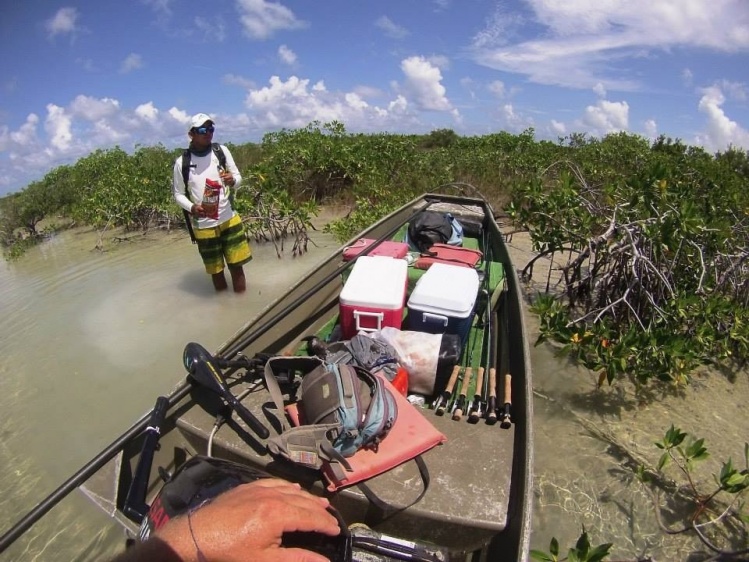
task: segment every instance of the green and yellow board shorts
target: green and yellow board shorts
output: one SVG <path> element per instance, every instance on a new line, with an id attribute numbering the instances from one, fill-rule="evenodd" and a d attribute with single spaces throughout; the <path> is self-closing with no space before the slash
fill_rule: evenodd
<path id="1" fill-rule="evenodd" d="M 215 227 L 194 230 L 199 252 L 205 265 L 206 272 L 211 275 L 222 272 L 224 268 L 224 263 L 230 266 L 240 266 L 248 262 L 253 258 L 250 246 L 244 231 L 241 218 L 235 214 L 231 219 Z"/>

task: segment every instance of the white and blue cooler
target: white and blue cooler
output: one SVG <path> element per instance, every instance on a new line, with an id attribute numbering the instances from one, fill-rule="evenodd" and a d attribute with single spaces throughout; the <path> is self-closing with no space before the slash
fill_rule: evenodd
<path id="1" fill-rule="evenodd" d="M 464 344 L 471 325 L 479 287 L 479 277 L 476 269 L 462 266 L 439 263 L 434 263 L 419 279 L 407 302 L 409 330 L 433 333 L 450 333 L 459 335 Z"/>

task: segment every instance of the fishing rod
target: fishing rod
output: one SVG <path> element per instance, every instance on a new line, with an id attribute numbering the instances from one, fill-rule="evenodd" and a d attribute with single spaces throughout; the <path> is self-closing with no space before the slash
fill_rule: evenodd
<path id="1" fill-rule="evenodd" d="M 477 378 L 473 402 L 469 410 L 469 414 L 468 419 L 469 423 L 477 423 L 482 416 L 482 392 L 485 370 L 485 366 L 479 365 L 477 372 Z"/>
<path id="2" fill-rule="evenodd" d="M 495 365 L 496 359 L 496 355 L 494 341 L 489 346 L 489 354 L 488 363 L 489 367 L 488 386 L 488 396 L 486 410 L 486 423 L 492 425 L 496 423 L 497 419 L 497 414 L 496 410 L 497 404 L 496 369 Z M 500 348 L 500 353 L 502 353 L 504 344 L 499 337 L 495 345 Z M 494 314 L 492 314 L 492 320 L 494 320 Z"/>
<path id="3" fill-rule="evenodd" d="M 466 398 L 472 375 L 472 368 L 470 364 L 466 367 L 459 395 L 453 404 L 452 413 L 452 419 L 456 421 L 460 421 L 462 417 L 464 409 L 466 405 Z"/>
<path id="4" fill-rule="evenodd" d="M 485 263 L 484 264 L 485 269 L 484 280 L 486 286 L 484 291 L 486 301 L 485 305 L 484 336 L 480 365 L 478 371 L 474 397 L 468 420 L 471 423 L 477 423 L 484 414 L 486 404 L 488 383 L 488 377 L 485 379 L 485 371 L 489 355 L 489 349 L 492 344 L 491 333 L 492 316 L 491 313 L 491 258 L 490 260 L 491 250 L 488 241 L 487 229 L 482 227 L 482 236 L 484 256 Z"/>
<path id="5" fill-rule="evenodd" d="M 509 352 L 502 357 L 501 363 L 504 382 L 503 403 L 499 410 L 498 414 L 500 421 L 500 426 L 505 429 L 511 427 L 511 409 L 512 405 L 511 390 L 511 375 L 509 369 Z M 509 339 L 509 330 L 507 324 L 507 314 L 503 314 L 503 318 L 501 319 L 503 336 L 507 342 Z M 505 307 L 506 303 L 503 302 L 503 312 Z"/>
<path id="6" fill-rule="evenodd" d="M 459 422 L 464 412 L 470 407 L 470 403 L 467 397 L 473 372 L 472 363 L 478 338 L 476 332 L 477 328 L 471 325 L 469 328 L 466 347 L 463 352 L 463 361 L 465 368 L 458 396 L 454 398 L 451 411 L 452 419 Z M 473 310 L 471 314 L 475 314 Z"/>
<path id="7" fill-rule="evenodd" d="M 504 391 L 503 395 L 504 401 L 499 413 L 500 427 L 506 429 L 511 427 L 511 408 L 512 404 L 511 393 L 511 373 L 506 373 L 504 377 Z"/>
<path id="8" fill-rule="evenodd" d="M 446 386 L 433 405 L 436 415 L 444 415 L 451 397 L 453 389 L 457 381 L 462 366 L 458 363 L 454 367 L 450 377 Z"/>
<path id="9" fill-rule="evenodd" d="M 470 406 L 468 419 L 469 423 L 477 423 L 483 414 L 485 401 L 485 357 L 488 358 L 489 348 L 491 344 L 490 331 L 490 299 L 488 291 L 485 291 L 487 300 L 485 313 L 486 317 L 482 339 L 482 346 L 480 364 L 477 371 L 477 379 L 472 403 Z"/>

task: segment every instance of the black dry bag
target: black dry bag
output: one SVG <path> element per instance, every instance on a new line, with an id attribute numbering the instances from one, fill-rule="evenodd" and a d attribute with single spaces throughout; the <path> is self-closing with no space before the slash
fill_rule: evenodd
<path id="1" fill-rule="evenodd" d="M 422 211 L 409 222 L 408 231 L 408 241 L 420 252 L 426 252 L 434 243 L 448 243 L 453 234 L 452 222 L 449 216 L 444 213 L 432 211 Z"/>

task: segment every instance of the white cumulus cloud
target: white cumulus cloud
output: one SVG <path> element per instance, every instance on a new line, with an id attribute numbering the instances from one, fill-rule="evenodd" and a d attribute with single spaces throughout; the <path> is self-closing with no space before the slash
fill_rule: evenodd
<path id="1" fill-rule="evenodd" d="M 297 61 L 297 56 L 294 51 L 285 45 L 281 45 L 278 50 L 278 54 L 281 61 L 285 64 L 290 65 L 294 65 Z"/>
<path id="2" fill-rule="evenodd" d="M 120 111 L 120 104 L 118 100 L 107 98 L 99 99 L 83 95 L 79 95 L 70 103 L 69 110 L 72 115 L 90 121 L 95 121 L 115 115 Z"/>
<path id="3" fill-rule="evenodd" d="M 586 107 L 582 121 L 586 128 L 592 133 L 597 136 L 604 136 L 609 133 L 626 130 L 628 126 L 629 112 L 629 105 L 626 101 L 620 102 L 613 102 L 606 100 L 599 100 L 596 105 L 591 105 Z"/>
<path id="4" fill-rule="evenodd" d="M 72 7 L 62 7 L 52 17 L 45 22 L 45 28 L 47 29 L 49 38 L 53 38 L 58 35 L 74 35 L 78 30 L 77 24 L 78 16 L 78 12 L 76 8 Z"/>
<path id="5" fill-rule="evenodd" d="M 252 39 L 260 40 L 269 38 L 277 31 L 298 29 L 306 27 L 306 23 L 298 19 L 291 10 L 279 3 L 262 0 L 237 0 L 237 8 L 240 14 L 240 21 L 246 34 Z"/>
<path id="6" fill-rule="evenodd" d="M 61 152 L 65 152 L 70 149 L 73 136 L 71 131 L 72 119 L 63 108 L 51 103 L 46 106 L 48 112 L 44 127 L 49 138 L 49 141 L 53 148 Z"/>
<path id="7" fill-rule="evenodd" d="M 374 105 L 366 101 L 360 92 L 330 92 L 322 80 L 312 84 L 310 80 L 292 76 L 285 81 L 274 75 L 265 87 L 250 90 L 246 98 L 246 104 L 250 112 L 248 119 L 249 126 L 262 130 L 280 127 L 298 128 L 305 127 L 312 121 L 326 122 L 339 121 L 345 124 L 347 129 L 379 131 L 401 125 L 405 122 L 415 123 L 415 116 L 408 112 L 411 108 L 405 97 L 401 96 L 383 106 Z M 364 90 L 365 94 L 373 92 Z"/>
<path id="8" fill-rule="evenodd" d="M 702 89 L 702 96 L 698 105 L 698 110 L 706 116 L 706 131 L 698 135 L 696 141 L 707 149 L 713 151 L 721 151 L 727 149 L 729 145 L 740 147 L 745 150 L 749 149 L 749 132 L 727 116 L 723 108 L 726 98 L 719 84 Z"/>
<path id="9" fill-rule="evenodd" d="M 405 77 L 404 90 L 417 106 L 427 110 L 440 111 L 452 111 L 452 106 L 446 95 L 446 90 L 442 83 L 442 75 L 439 68 L 423 57 L 415 56 L 403 60 L 400 65 Z"/>
<path id="10" fill-rule="evenodd" d="M 39 118 L 37 115 L 32 113 L 27 116 L 26 121 L 22 124 L 18 130 L 10 133 L 8 138 L 16 145 L 22 147 L 26 147 L 34 145 L 38 142 L 37 133 L 37 127 L 39 122 Z"/>
<path id="11" fill-rule="evenodd" d="M 122 62 L 120 66 L 120 73 L 125 74 L 131 72 L 140 68 L 143 66 L 142 56 L 138 54 L 134 53 L 130 53 Z"/>
<path id="12" fill-rule="evenodd" d="M 159 110 L 154 106 L 152 102 L 147 102 L 136 107 L 134 112 L 136 116 L 143 120 L 148 122 L 155 123 L 159 115 Z"/>

